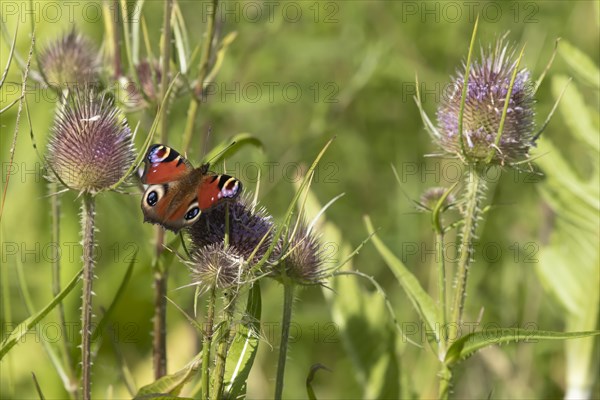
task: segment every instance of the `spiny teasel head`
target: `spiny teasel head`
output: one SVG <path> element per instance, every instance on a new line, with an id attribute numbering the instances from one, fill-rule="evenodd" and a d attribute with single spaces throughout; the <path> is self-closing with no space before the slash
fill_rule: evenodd
<path id="1" fill-rule="evenodd" d="M 99 71 L 98 52 L 93 42 L 89 38 L 78 33 L 74 27 L 69 33 L 65 34 L 59 39 L 49 44 L 41 53 L 39 59 L 40 67 L 49 85 L 60 88 L 71 87 L 98 82 L 99 80 Z"/>
<path id="2" fill-rule="evenodd" d="M 48 179 L 65 184 L 70 189 L 93 194 L 109 188 L 123 178 L 134 161 L 135 156 L 130 129 L 124 116 L 114 105 L 113 100 L 105 95 L 99 95 L 94 89 L 85 88 L 71 92 L 60 112 L 56 115 L 47 151 L 48 171 Z"/>
<path id="3" fill-rule="evenodd" d="M 323 284 L 328 274 L 328 270 L 325 267 L 325 257 L 321 242 L 314 232 L 309 230 L 304 223 L 300 223 L 295 232 L 291 231 L 286 239 L 278 243 L 274 252 L 278 259 L 269 270 L 269 276 L 281 281 L 289 279 L 296 284 L 308 286 Z"/>
<path id="4" fill-rule="evenodd" d="M 119 98 L 123 105 L 132 110 L 137 110 L 160 104 L 162 101 L 161 95 L 162 71 L 158 60 L 151 60 L 145 59 L 135 65 L 135 72 L 137 76 L 138 85 L 133 77 L 129 76 L 122 76 L 119 81 L 121 90 Z M 177 77 L 169 95 L 168 102 L 172 102 L 181 92 L 184 86 L 182 79 Z M 172 75 L 168 73 L 168 85 L 171 84 Z"/>
<path id="5" fill-rule="evenodd" d="M 273 218 L 262 208 L 253 207 L 247 197 L 242 197 L 235 201 L 221 204 L 207 212 L 203 213 L 198 221 L 188 228 L 194 252 L 215 244 L 222 244 L 224 240 L 226 227 L 225 219 L 227 206 L 229 209 L 229 252 L 245 260 L 250 264 L 257 263 L 265 254 L 271 244 L 273 235 Z"/>
<path id="6" fill-rule="evenodd" d="M 205 288 L 214 287 L 218 289 L 225 289 L 243 284 L 246 279 L 246 275 L 249 271 L 245 260 L 235 252 L 233 248 L 227 246 L 227 249 L 222 241 L 197 248 L 192 252 L 191 257 L 186 263 L 190 269 L 192 277 L 192 284 Z"/>
<path id="7" fill-rule="evenodd" d="M 445 194 L 448 189 L 443 187 L 432 187 L 425 190 L 422 194 L 418 203 L 418 208 L 428 211 L 434 210 L 437 205 L 439 201 Z M 442 204 L 442 208 L 446 208 L 455 202 L 456 200 L 454 195 L 450 193 L 444 200 Z"/>
<path id="8" fill-rule="evenodd" d="M 437 139 L 441 148 L 448 153 L 455 154 L 468 163 L 510 164 L 526 159 L 534 137 L 535 121 L 533 82 L 527 69 L 523 68 L 518 71 L 511 91 L 505 120 L 498 145 L 496 143 L 506 98 L 514 70 L 517 66 L 517 59 L 514 47 L 506 45 L 503 39 L 499 39 L 494 48 L 481 49 L 480 59 L 473 62 L 470 67 L 463 114 L 462 143 L 458 130 L 462 93 L 465 79 L 466 65 L 464 64 L 452 81 L 452 89 L 443 99 L 437 113 L 439 135 Z"/>

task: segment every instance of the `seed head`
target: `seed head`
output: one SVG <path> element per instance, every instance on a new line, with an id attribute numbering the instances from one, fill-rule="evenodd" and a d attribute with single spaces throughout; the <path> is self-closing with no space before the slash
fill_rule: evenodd
<path id="1" fill-rule="evenodd" d="M 61 181 L 70 188 L 83 192 L 95 193 L 107 189 L 119 181 L 127 172 L 135 158 L 130 129 L 125 118 L 106 95 L 100 97 L 93 89 L 85 88 L 71 93 L 63 107 L 56 115 L 48 148 L 49 179 Z"/>
<path id="2" fill-rule="evenodd" d="M 233 202 L 220 205 L 209 211 L 202 214 L 200 218 L 195 224 L 188 228 L 194 248 L 199 249 L 212 245 L 224 243 L 226 224 L 225 225 L 226 207 L 229 207 L 229 252 L 251 263 L 256 263 L 263 257 L 270 245 L 273 233 L 273 218 L 262 208 L 254 209 L 249 203 L 247 198 L 243 197 Z"/>
<path id="3" fill-rule="evenodd" d="M 278 280 L 287 279 L 291 279 L 294 283 L 302 285 L 313 285 L 322 284 L 326 277 L 328 271 L 324 267 L 325 259 L 319 238 L 313 233 L 308 231 L 307 225 L 301 224 L 293 236 L 284 241 L 277 244 L 275 253 L 279 259 L 272 268 L 270 276 Z M 284 247 L 284 242 L 289 244 Z"/>
<path id="4" fill-rule="evenodd" d="M 191 271 L 192 279 L 192 283 L 205 288 L 214 287 L 218 289 L 224 289 L 241 284 L 244 280 L 244 274 L 247 270 L 246 265 L 243 258 L 233 252 L 231 248 L 225 248 L 223 243 L 217 243 L 197 248 L 192 254 L 191 258 L 187 263 Z"/>
<path id="5" fill-rule="evenodd" d="M 506 97 L 509 90 L 511 78 L 517 62 L 514 48 L 506 46 L 501 38 L 496 44 L 494 49 L 481 49 L 481 57 L 470 66 L 463 118 L 463 136 L 464 154 L 461 145 L 458 126 L 462 92 L 466 68 L 465 64 L 453 79 L 451 93 L 442 100 L 437 112 L 439 131 L 441 135 L 438 139 L 440 147 L 447 152 L 455 154 L 462 159 L 475 163 L 486 161 L 489 155 L 493 154 L 491 163 L 503 165 L 526 159 L 535 133 L 533 85 L 528 69 L 518 70 L 509 100 L 506 117 L 498 146 L 495 145 L 503 112 Z"/>
<path id="6" fill-rule="evenodd" d="M 64 35 L 59 39 L 49 44 L 41 53 L 39 59 L 41 68 L 48 82 L 52 86 L 61 88 L 70 87 L 96 82 L 99 80 L 99 65 L 97 56 L 98 52 L 93 42 L 88 37 L 79 34 L 74 27 L 69 33 Z"/>

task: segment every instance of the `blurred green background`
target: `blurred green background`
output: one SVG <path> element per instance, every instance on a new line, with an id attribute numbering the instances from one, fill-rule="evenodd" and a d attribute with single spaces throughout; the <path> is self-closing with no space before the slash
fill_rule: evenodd
<path id="1" fill-rule="evenodd" d="M 475 14 L 482 13 L 477 41 L 485 46 L 509 30 L 509 41 L 526 46 L 523 63 L 537 78 L 544 69 L 560 36 L 599 65 L 598 1 L 498 2 L 303 1 L 297 2 L 222 2 L 217 17 L 220 36 L 237 31 L 213 87 L 217 90 L 201 106 L 196 131 L 188 157 L 196 165 L 204 153 L 207 129 L 211 127 L 209 146 L 246 131 L 263 141 L 263 152 L 247 147 L 226 161 L 228 171 L 242 180 L 248 192 L 254 191 L 257 167 L 262 172 L 259 200 L 275 217 L 281 216 L 292 198 L 299 168 L 306 168 L 329 137 L 338 137 L 322 161 L 311 189 L 322 205 L 341 192 L 346 195 L 327 211 L 326 218 L 341 230 L 343 242 L 355 247 L 367 236 L 362 215 L 370 215 L 383 240 L 432 293 L 436 293 L 432 235 L 428 215 L 416 213 L 408 198 L 417 199 L 426 188 L 454 183 L 445 163 L 424 156 L 437 152 L 426 132 L 414 101 L 416 73 L 421 81 L 425 109 L 432 119 L 446 83 L 466 56 Z M 502 253 L 498 257 L 478 251 L 473 265 L 466 314 L 473 322 L 484 309 L 482 321 L 508 327 L 566 330 L 566 310 L 536 274 L 543 248 L 552 234 L 557 217 L 538 189 L 546 180 L 540 176 L 507 172 L 491 186 L 489 201 L 496 205 L 480 228 L 478 250 L 490 243 Z M 110 322 L 119 350 L 139 387 L 152 381 L 151 349 L 153 226 L 143 223 L 138 197 L 106 192 L 97 198 L 98 258 L 95 284 L 95 315 L 110 304 L 133 251 L 139 250 L 133 277 Z M 26 115 L 22 115 L 15 156 L 0 229 L 2 237 L 2 335 L 28 315 L 20 294 L 15 268 L 20 261 L 37 310 L 51 299 L 51 242 L 48 192 L 39 160 L 31 144 Z M 556 398 L 567 390 L 565 345 L 561 342 L 542 342 L 485 349 L 458 369 L 454 398 Z M 321 288 L 302 289 L 294 309 L 297 331 L 290 347 L 284 398 L 306 398 L 305 379 L 312 364 L 323 363 L 333 372 L 319 371 L 313 384 L 318 398 L 361 398 L 364 388 L 343 339 L 343 327 L 334 323 Z M 20 20 L 16 51 L 26 58 L 30 43 L 31 19 L 35 19 L 37 45 L 40 49 L 75 25 L 100 46 L 105 32 L 99 2 L 35 2 L 32 14 L 27 2 L 1 1 L 1 18 L 11 36 Z M 58 340 L 54 312 L 1 362 L 1 398 L 36 398 L 31 372 L 35 373 L 48 399 L 67 395 L 39 340 Z M 283 289 L 272 280 L 263 282 L 263 340 L 248 385 L 248 398 L 271 398 L 273 393 Z M 598 153 L 582 156 L 582 146 L 572 135 L 568 115 L 557 113 L 540 140 L 550 140 L 575 172 L 584 177 L 598 176 Z M 407 390 L 425 398 L 435 397 L 437 363 L 427 350 L 401 344 L 400 370 Z M 419 321 L 403 292 L 374 248 L 368 243 L 353 261 L 353 267 L 373 277 L 384 286 L 401 324 Z M 79 202 L 73 192 L 62 196 L 61 255 L 63 286 L 80 267 Z M 110 334 L 106 332 L 93 368 L 94 397 L 128 398 Z M 537 95 L 537 123 L 542 124 L 556 99 L 551 81 L 558 75 L 570 75 L 590 112 L 598 108 L 598 91 L 577 77 L 560 51 Z M 194 330 L 175 308 L 168 309 L 168 371 L 178 370 L 199 351 Z M 49 91 L 32 86 L 28 98 L 36 140 L 43 152 L 53 120 L 55 101 Z M 193 288 L 176 289 L 190 283 L 187 267 L 175 264 L 169 280 L 169 297 L 187 310 L 192 309 Z M 179 1 L 194 46 L 201 41 L 206 19 L 204 2 Z M 5 186 L 17 107 L 1 115 L 2 191 Z M 185 125 L 188 97 L 174 101 L 169 116 L 169 144 L 177 149 Z M 143 9 L 155 55 L 159 52 L 163 5 L 157 1 L 146 1 Z M 18 96 L 21 72 L 14 61 L 0 99 L 1 108 Z M 72 340 L 78 341 L 79 289 L 65 300 L 67 319 L 73 323 Z M 142 118 L 136 142 L 138 150 L 152 122 Z M 4 39 L 0 45 L 2 68 L 6 65 L 9 47 Z M 389 317 L 381 310 L 371 310 L 381 317 L 381 330 L 389 329 Z M 364 340 L 364 352 L 377 352 L 375 343 Z M 332 258 L 337 259 L 341 243 L 331 243 Z M 133 128 L 142 114 L 128 113 Z M 591 118 L 597 139 L 598 113 Z M 400 171 L 400 185 L 395 179 L 391 166 Z M 600 397 L 597 381 L 591 397 Z M 597 345 L 591 365 L 598 364 Z M 361 283 L 367 296 L 373 287 Z M 588 217 L 598 222 L 597 211 Z"/>

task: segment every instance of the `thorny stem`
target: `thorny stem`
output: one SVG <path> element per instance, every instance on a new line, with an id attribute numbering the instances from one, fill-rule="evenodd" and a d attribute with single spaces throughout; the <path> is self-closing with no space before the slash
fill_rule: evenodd
<path id="1" fill-rule="evenodd" d="M 91 396 L 91 330 L 92 308 L 92 286 L 94 275 L 94 257 L 93 253 L 94 245 L 94 239 L 95 199 L 90 193 L 84 193 L 83 198 L 81 221 L 83 241 L 83 261 L 84 265 L 82 303 L 81 312 L 82 334 L 82 396 L 84 400 L 90 400 Z"/>
<path id="2" fill-rule="evenodd" d="M 449 397 L 449 393 L 451 388 L 452 376 L 452 372 L 449 367 L 442 363 L 442 368 L 439 374 L 440 380 L 438 396 L 439 400 L 447 400 Z"/>
<path id="3" fill-rule="evenodd" d="M 216 286 L 213 285 L 210 291 L 210 295 L 208 305 L 207 315 L 205 324 L 206 330 L 204 334 L 202 350 L 201 382 L 202 395 L 201 398 L 205 400 L 210 400 L 209 374 L 210 352 L 213 333 L 214 312 L 216 300 Z"/>
<path id="4" fill-rule="evenodd" d="M 166 324 L 166 312 L 167 308 L 166 299 L 168 272 L 167 267 L 161 268 L 160 257 L 163 251 L 164 235 L 164 230 L 159 225 L 156 229 L 156 257 L 154 267 L 154 298 L 155 306 L 153 322 L 153 366 L 155 380 L 167 374 Z M 161 80 L 161 100 L 167 96 L 170 63 L 171 21 L 172 7 L 172 0 L 167 0 L 164 4 L 163 39 L 162 45 L 161 64 L 162 73 Z M 161 143 L 167 144 L 168 131 L 167 106 L 161 110 Z"/>
<path id="5" fill-rule="evenodd" d="M 223 324 L 222 327 L 223 331 L 219 338 L 219 342 L 216 357 L 216 362 L 215 369 L 213 373 L 213 385 L 211 398 L 216 399 L 221 398 L 226 361 L 229 345 L 229 341 L 232 321 L 235 308 L 235 301 L 237 297 L 234 287 L 230 292 L 224 296 Z M 230 213 L 228 203 L 225 206 L 225 222 L 224 247 L 226 250 L 229 246 Z"/>
<path id="6" fill-rule="evenodd" d="M 157 227 L 156 248 L 156 258 L 154 262 L 154 306 L 153 329 L 153 367 L 155 379 L 158 379 L 166 374 L 166 365 L 167 361 L 166 350 L 166 300 L 167 288 L 168 270 L 162 268 L 159 258 L 163 251 L 162 246 L 164 238 L 164 231 L 161 227 Z"/>
<path id="7" fill-rule="evenodd" d="M 225 369 L 228 350 L 229 350 L 231 326 L 233 321 L 235 306 L 237 295 L 234 291 L 236 289 L 230 289 L 233 291 L 225 295 L 224 298 L 225 303 L 224 308 L 223 324 L 222 327 L 223 331 L 219 338 L 219 342 L 216 357 L 216 363 L 213 375 L 213 387 L 211 399 L 219 399 L 222 395 L 223 381 Z"/>
<path id="8" fill-rule="evenodd" d="M 468 167 L 463 218 L 463 223 L 460 235 L 461 239 L 459 259 L 457 269 L 456 282 L 452 320 L 457 327 L 461 325 L 466 293 L 469 266 L 473 255 L 473 242 L 479 216 L 480 209 L 479 205 L 483 198 L 483 191 L 485 184 L 479 170 L 474 165 Z"/>
<path id="9" fill-rule="evenodd" d="M 184 130 L 182 150 L 185 155 L 190 145 L 194 128 L 196 117 L 203 94 L 204 81 L 208 73 L 208 69 L 212 51 L 212 43 L 215 33 L 215 22 L 216 12 L 218 5 L 218 0 L 212 0 L 211 6 L 207 10 L 208 19 L 205 33 L 200 62 L 200 68 L 197 83 L 188 109 L 186 125 Z"/>
<path id="10" fill-rule="evenodd" d="M 284 300 L 282 322 L 281 338 L 278 362 L 276 381 L 275 396 L 274 395 L 275 400 L 281 400 L 284 381 L 284 374 L 287 355 L 290 328 L 292 313 L 292 309 L 294 293 L 295 288 L 294 283 L 286 279 L 284 282 Z"/>

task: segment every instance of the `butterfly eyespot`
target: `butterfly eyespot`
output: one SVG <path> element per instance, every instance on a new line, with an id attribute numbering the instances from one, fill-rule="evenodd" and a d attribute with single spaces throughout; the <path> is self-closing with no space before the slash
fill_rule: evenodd
<path id="1" fill-rule="evenodd" d="M 158 194 L 156 191 L 152 191 L 147 195 L 146 199 L 146 203 L 150 206 L 155 206 L 158 201 Z"/>
<path id="2" fill-rule="evenodd" d="M 200 211 L 198 207 L 194 207 L 190 209 L 189 209 L 185 215 L 185 217 L 184 218 L 189 221 L 189 220 L 193 220 L 196 216 L 197 217 Z"/>
<path id="3" fill-rule="evenodd" d="M 146 205 L 150 207 L 154 207 L 160 200 L 164 196 L 167 188 L 162 185 L 153 185 L 148 188 L 146 193 L 144 197 L 144 201 Z"/>

